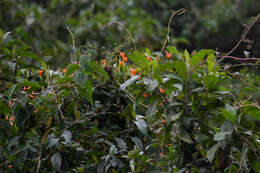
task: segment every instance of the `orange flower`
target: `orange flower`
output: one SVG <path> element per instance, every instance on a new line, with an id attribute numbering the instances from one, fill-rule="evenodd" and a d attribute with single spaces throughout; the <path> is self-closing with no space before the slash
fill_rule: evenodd
<path id="1" fill-rule="evenodd" d="M 147 94 L 143 94 L 143 97 L 148 97 L 150 95 Z"/>
<path id="2" fill-rule="evenodd" d="M 125 56 L 123 59 L 124 62 L 127 62 L 128 60 L 127 56 L 126 58 Z"/>
<path id="3" fill-rule="evenodd" d="M 166 120 L 164 119 L 162 119 L 162 123 L 165 124 L 166 122 Z"/>
<path id="4" fill-rule="evenodd" d="M 41 77 L 43 73 L 43 70 L 39 70 L 38 72 Z"/>
<path id="5" fill-rule="evenodd" d="M 165 93 L 165 90 L 161 88 L 160 89 L 160 93 L 163 94 Z"/>
<path id="6" fill-rule="evenodd" d="M 133 68 L 132 67 L 130 68 L 131 76 L 133 76 L 138 72 Z"/>
<path id="7" fill-rule="evenodd" d="M 119 64 L 122 68 L 124 66 L 124 62 L 119 60 Z"/>
<path id="8" fill-rule="evenodd" d="M 172 55 L 167 51 L 166 50 L 166 55 L 168 59 L 170 59 Z"/>
<path id="9" fill-rule="evenodd" d="M 128 59 L 123 52 L 120 52 L 120 55 L 125 63 L 126 61 L 127 63 Z"/>
<path id="10" fill-rule="evenodd" d="M 27 86 L 27 90 L 32 88 L 31 87 L 30 85 L 28 88 Z"/>
<path id="11" fill-rule="evenodd" d="M 125 54 L 122 52 L 120 52 L 120 56 L 124 59 L 125 58 Z"/>
<path id="12" fill-rule="evenodd" d="M 138 74 L 140 75 L 138 79 L 141 80 L 141 72 Z"/>
<path id="13" fill-rule="evenodd" d="M 10 164 L 8 167 L 9 167 L 10 169 L 14 167 Z"/>
<path id="14" fill-rule="evenodd" d="M 64 73 L 68 70 L 64 68 L 62 71 L 64 72 L 62 73 Z"/>
<path id="15" fill-rule="evenodd" d="M 147 57 L 148 61 L 152 61 L 152 58 L 148 56 Z"/>

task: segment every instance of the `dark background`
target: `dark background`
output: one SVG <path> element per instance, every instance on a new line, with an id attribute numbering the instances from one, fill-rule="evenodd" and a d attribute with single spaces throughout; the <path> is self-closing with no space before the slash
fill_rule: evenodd
<path id="1" fill-rule="evenodd" d="M 103 0 L 25 0 L 0 0 L 0 29 L 4 32 L 11 31 L 14 35 L 28 44 L 41 56 L 51 56 L 60 61 L 68 59 L 72 56 L 72 42 L 71 37 L 66 27 L 70 27 L 75 36 L 77 48 L 94 46 L 98 49 L 99 57 L 103 56 L 103 52 L 110 51 L 117 46 L 121 45 L 122 50 L 128 50 L 133 46 L 125 30 L 119 24 L 112 24 L 112 22 L 120 22 L 126 26 L 132 34 L 139 50 L 147 46 L 155 51 L 161 48 L 166 34 L 168 21 L 171 15 L 171 9 L 176 10 L 182 8 L 186 8 L 186 13 L 180 16 L 176 16 L 171 24 L 170 44 L 175 45 L 183 49 L 187 49 L 191 52 L 195 49 L 209 48 L 217 50 L 224 53 L 229 51 L 238 42 L 246 24 L 248 24 L 252 17 L 257 15 L 260 10 L 260 1 L 254 0 L 249 0 L 245 1 L 239 0 L 174 0 Z M 235 56 L 244 57 L 243 50 L 249 51 L 251 57 L 260 57 L 260 26 L 259 22 L 249 32 L 248 38 L 254 42 L 250 45 L 244 43 L 232 54 Z"/>

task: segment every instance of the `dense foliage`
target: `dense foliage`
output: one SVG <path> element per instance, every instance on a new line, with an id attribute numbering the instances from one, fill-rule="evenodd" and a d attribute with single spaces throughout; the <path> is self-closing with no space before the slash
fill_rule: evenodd
<path id="1" fill-rule="evenodd" d="M 246 67 L 237 72 L 233 67 L 245 64 L 220 64 L 221 53 L 210 49 L 195 51 L 182 50 L 178 48 L 189 44 L 189 48 L 214 47 L 218 45 L 225 50 L 236 40 L 236 33 L 241 29 L 232 27 L 236 23 L 241 25 L 248 20 L 248 15 L 253 16 L 259 4 L 250 0 L 246 1 L 224 0 L 219 1 L 197 0 L 193 1 L 125 0 L 100 0 L 90 1 L 80 0 L 76 1 L 70 0 L 0 0 L 0 173 L 13 172 L 30 172 L 43 173 L 54 172 L 145 173 L 169 172 L 178 173 L 190 173 L 233 172 L 259 173 L 260 166 L 260 77 Z M 163 39 L 166 35 L 170 8 L 186 8 L 185 16 L 174 20 L 174 32 L 178 37 L 166 37 L 167 46 L 162 48 Z M 250 66 L 257 67 L 259 63 L 258 58 L 247 58 Z M 249 53 L 248 57 L 258 54 L 257 50 Z M 250 39 L 245 45 L 249 48 L 252 43 Z M 130 33 L 134 33 L 132 41 Z M 251 32 L 258 32 L 253 28 Z M 224 41 L 219 38 L 224 36 Z"/>
<path id="2" fill-rule="evenodd" d="M 0 38 L 1 65 L 0 126 L 0 172 L 7 172 L 153 172 L 256 172 L 260 171 L 259 152 L 260 121 L 259 90 L 260 78 L 245 70 L 235 74 L 230 73 L 228 69 L 223 69 L 217 64 L 214 51 L 207 49 L 192 53 L 179 51 L 173 46 L 168 47 L 164 53 L 153 52 L 148 49 L 126 53 L 116 50 L 98 63 L 97 58 L 97 52 L 92 48 L 82 51 L 78 50 L 71 64 L 57 71 L 51 70 L 46 62 L 38 56 L 23 42 L 13 38 L 11 33 L 1 33 Z M 37 61 L 31 65 L 31 59 Z"/>

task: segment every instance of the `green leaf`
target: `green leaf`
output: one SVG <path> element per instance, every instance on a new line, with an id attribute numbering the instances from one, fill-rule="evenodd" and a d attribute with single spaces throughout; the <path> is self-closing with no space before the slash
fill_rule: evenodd
<path id="1" fill-rule="evenodd" d="M 132 60 L 134 63 L 135 64 L 144 69 L 148 69 L 149 67 L 149 62 L 145 56 L 145 54 L 138 51 L 135 51 L 134 53 L 128 56 L 130 60 Z"/>
<path id="2" fill-rule="evenodd" d="M 43 60 L 38 56 L 34 53 L 29 51 L 22 51 L 19 55 L 22 57 L 29 58 L 33 59 L 41 63 L 41 66 L 45 69 L 43 70 L 47 71 L 47 66 L 44 60 Z"/>
<path id="3" fill-rule="evenodd" d="M 192 90 L 191 89 L 191 93 L 197 92 L 201 92 L 205 90 L 204 89 L 203 87 L 200 87 L 196 88 Z"/>
<path id="4" fill-rule="evenodd" d="M 102 66 L 101 68 L 101 65 L 92 60 L 91 59 L 90 64 L 91 72 L 94 73 L 96 73 L 102 76 L 107 80 L 109 80 L 109 77 L 107 73 L 103 68 Z"/>
<path id="5" fill-rule="evenodd" d="M 91 69 L 90 65 L 91 57 L 89 55 L 85 54 L 81 56 L 80 55 L 79 62 L 80 66 L 83 70 L 87 71 L 91 70 L 90 67 Z"/>
<path id="6" fill-rule="evenodd" d="M 178 81 L 182 83 L 183 85 L 184 83 L 184 82 L 182 78 L 174 74 L 166 74 L 168 75 L 164 75 L 163 81 L 161 82 L 166 83 L 169 81 L 170 81 L 174 80 L 174 84 L 175 83 Z"/>
<path id="7" fill-rule="evenodd" d="M 90 103 L 93 104 L 93 97 L 92 99 L 93 91 L 93 86 L 90 80 L 88 80 L 85 82 L 85 86 L 87 90 L 87 98 Z"/>
<path id="8" fill-rule="evenodd" d="M 260 121 L 260 110 L 250 110 L 246 111 L 247 114 L 259 121 Z"/>
<path id="9" fill-rule="evenodd" d="M 158 86 L 158 82 L 155 78 L 154 80 L 149 80 L 148 87 L 147 88 L 147 92 L 151 92 Z"/>
<path id="10" fill-rule="evenodd" d="M 231 121 L 229 122 L 235 123 L 236 121 L 236 116 L 237 118 L 236 113 L 236 112 L 234 108 L 228 103 L 226 103 L 225 108 L 226 109 L 222 109 L 222 114 L 226 120 Z"/>
<path id="11" fill-rule="evenodd" d="M 158 85 L 158 81 L 156 79 L 152 79 L 154 80 L 144 77 L 146 78 L 144 78 L 141 80 L 135 83 L 138 83 L 136 84 L 143 83 L 148 86 L 147 87 L 147 89 L 146 87 L 147 92 L 152 92 Z"/>
<path id="12" fill-rule="evenodd" d="M 218 143 L 216 144 L 207 151 L 207 159 L 212 163 L 213 160 L 215 156 L 215 154 L 219 147 L 219 144 Z"/>
<path id="13" fill-rule="evenodd" d="M 66 144 L 71 142 L 72 134 L 69 130 L 65 130 L 61 136 L 62 137 L 63 137 L 65 141 L 65 145 Z"/>
<path id="14" fill-rule="evenodd" d="M 9 112 L 10 111 L 10 107 L 7 105 L 2 101 L 0 101 L 0 114 L 3 113 L 1 114 L 5 114 Z"/>
<path id="15" fill-rule="evenodd" d="M 186 65 L 186 66 L 187 72 L 189 68 L 190 70 L 190 56 L 188 51 L 186 50 L 185 49 L 184 54 Z"/>
<path id="16" fill-rule="evenodd" d="M 153 116 L 154 115 L 156 114 L 156 107 L 159 100 L 157 98 L 157 100 L 153 102 L 153 103 L 146 112 L 147 113 L 145 113 L 148 118 L 151 119 Z"/>
<path id="17" fill-rule="evenodd" d="M 186 64 L 185 63 L 180 61 L 176 61 L 174 64 L 174 68 L 178 74 L 180 76 L 186 78 L 187 72 L 186 68 Z"/>
<path id="18" fill-rule="evenodd" d="M 8 100 L 10 101 L 14 92 L 15 92 L 17 88 L 17 84 L 13 84 L 15 85 L 12 85 L 12 88 L 11 86 L 8 92 Z"/>
<path id="19" fill-rule="evenodd" d="M 174 67 L 175 66 L 174 63 L 163 63 L 165 64 L 161 64 L 158 66 L 157 73 L 161 73 L 167 71 L 168 70 L 172 70 Z"/>
<path id="20" fill-rule="evenodd" d="M 219 132 L 221 133 L 217 133 L 214 135 L 214 139 L 215 141 L 224 140 L 226 137 L 226 135 L 230 135 L 233 133 L 231 132 Z"/>
<path id="21" fill-rule="evenodd" d="M 143 150 L 143 145 L 141 140 L 137 137 L 131 137 L 132 140 L 135 144 L 140 150 Z"/>
<path id="22" fill-rule="evenodd" d="M 130 79 L 126 81 L 122 84 L 121 84 L 120 88 L 121 90 L 125 90 L 126 87 L 132 85 L 137 79 L 138 81 L 139 75 L 136 75 L 130 78 Z"/>
<path id="23" fill-rule="evenodd" d="M 209 73 L 213 71 L 214 70 L 215 62 L 215 58 L 214 54 L 210 54 L 207 59 L 208 71 Z"/>
<path id="24" fill-rule="evenodd" d="M 86 74 L 82 72 L 78 72 L 74 75 L 74 79 L 77 83 L 81 85 L 85 84 L 85 83 L 88 78 L 87 74 Z"/>
<path id="25" fill-rule="evenodd" d="M 127 150 L 127 146 L 125 142 L 123 142 L 125 141 L 120 138 L 115 137 L 115 141 L 116 139 L 117 144 L 121 150 L 126 151 Z"/>
<path id="26" fill-rule="evenodd" d="M 19 84 L 22 86 L 26 86 L 27 87 L 31 86 L 31 90 L 36 90 L 42 87 L 41 86 L 39 83 L 31 81 L 25 80 Z"/>
<path id="27" fill-rule="evenodd" d="M 9 122 L 4 120 L 0 119 L 0 129 L 2 130 L 9 131 L 10 130 L 10 126 Z"/>
<path id="28" fill-rule="evenodd" d="M 4 34 L 2 43 L 3 45 L 7 45 L 8 43 L 12 38 L 12 33 L 10 32 L 8 32 Z"/>
<path id="29" fill-rule="evenodd" d="M 175 130 L 178 137 L 183 141 L 187 143 L 192 144 L 193 142 L 190 136 L 186 131 L 185 129 L 184 131 L 184 129 L 180 127 L 180 128 Z"/>
<path id="30" fill-rule="evenodd" d="M 77 64 L 73 64 L 69 66 L 68 67 L 66 72 L 65 75 L 68 76 L 73 73 L 77 70 L 81 69 L 79 68 L 81 67 Z"/>
<path id="31" fill-rule="evenodd" d="M 223 95 L 230 94 L 230 92 L 229 91 L 219 90 L 212 93 L 217 94 Z"/>
<path id="32" fill-rule="evenodd" d="M 140 129 L 140 132 L 146 136 L 147 136 L 148 132 L 147 131 L 147 127 L 146 123 L 143 119 L 139 119 L 136 121 L 134 121 L 138 129 L 139 131 Z"/>
<path id="33" fill-rule="evenodd" d="M 62 160 L 61 154 L 58 152 L 52 156 L 51 159 L 52 166 L 54 167 L 56 171 L 60 171 L 60 168 Z"/>
<path id="34" fill-rule="evenodd" d="M 222 114 L 226 120 L 231 121 L 229 122 L 235 123 L 236 119 L 236 117 L 230 112 L 224 109 L 222 109 Z"/>
<path id="35" fill-rule="evenodd" d="M 176 56 L 180 61 L 182 58 L 182 54 L 176 49 L 177 48 L 173 46 L 169 46 L 168 48 L 167 46 L 167 49 L 169 52 L 170 53 L 174 56 Z"/>
<path id="36" fill-rule="evenodd" d="M 215 53 L 214 52 L 214 51 L 209 49 L 205 49 L 203 50 L 202 50 L 194 54 L 191 58 L 191 67 L 193 67 L 201 63 L 202 61 L 207 55 Z"/>

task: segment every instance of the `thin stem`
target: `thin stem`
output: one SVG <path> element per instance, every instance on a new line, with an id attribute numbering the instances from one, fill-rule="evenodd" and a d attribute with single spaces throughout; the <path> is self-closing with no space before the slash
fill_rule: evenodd
<path id="1" fill-rule="evenodd" d="M 134 52 L 136 49 L 136 45 L 134 40 L 130 32 L 127 27 L 123 24 L 119 22 L 112 22 L 112 24 L 118 24 L 124 28 L 127 32 L 134 46 Z"/>
<path id="2" fill-rule="evenodd" d="M 169 39 L 170 31 L 170 25 L 175 15 L 180 15 L 184 13 L 186 11 L 184 10 L 186 9 L 182 8 L 176 11 L 172 10 L 172 14 L 168 22 L 168 28 L 167 33 L 163 46 L 161 50 L 161 54 L 162 54 L 165 47 L 167 43 L 168 37 Z"/>
<path id="3" fill-rule="evenodd" d="M 40 150 L 38 160 L 37 168 L 36 173 L 39 173 L 41 162 L 42 146 L 41 148 L 40 146 Z"/>
<path id="4" fill-rule="evenodd" d="M 72 43 L 74 56 L 74 61 L 76 57 L 76 44 L 74 35 L 72 31 L 68 26 L 67 29 L 69 32 L 72 39 Z M 72 62 L 73 62 L 73 61 L 72 60 Z"/>
<path id="5" fill-rule="evenodd" d="M 215 64 L 218 64 L 224 59 L 235 51 L 242 42 L 250 42 L 250 40 L 246 39 L 246 37 L 248 33 L 256 22 L 259 21 L 260 17 L 260 14 L 259 14 L 255 17 L 254 17 L 252 21 L 247 25 L 242 34 L 239 41 L 238 42 L 229 52 L 222 56 L 218 56 L 222 58 L 216 62 L 218 63 Z"/>

